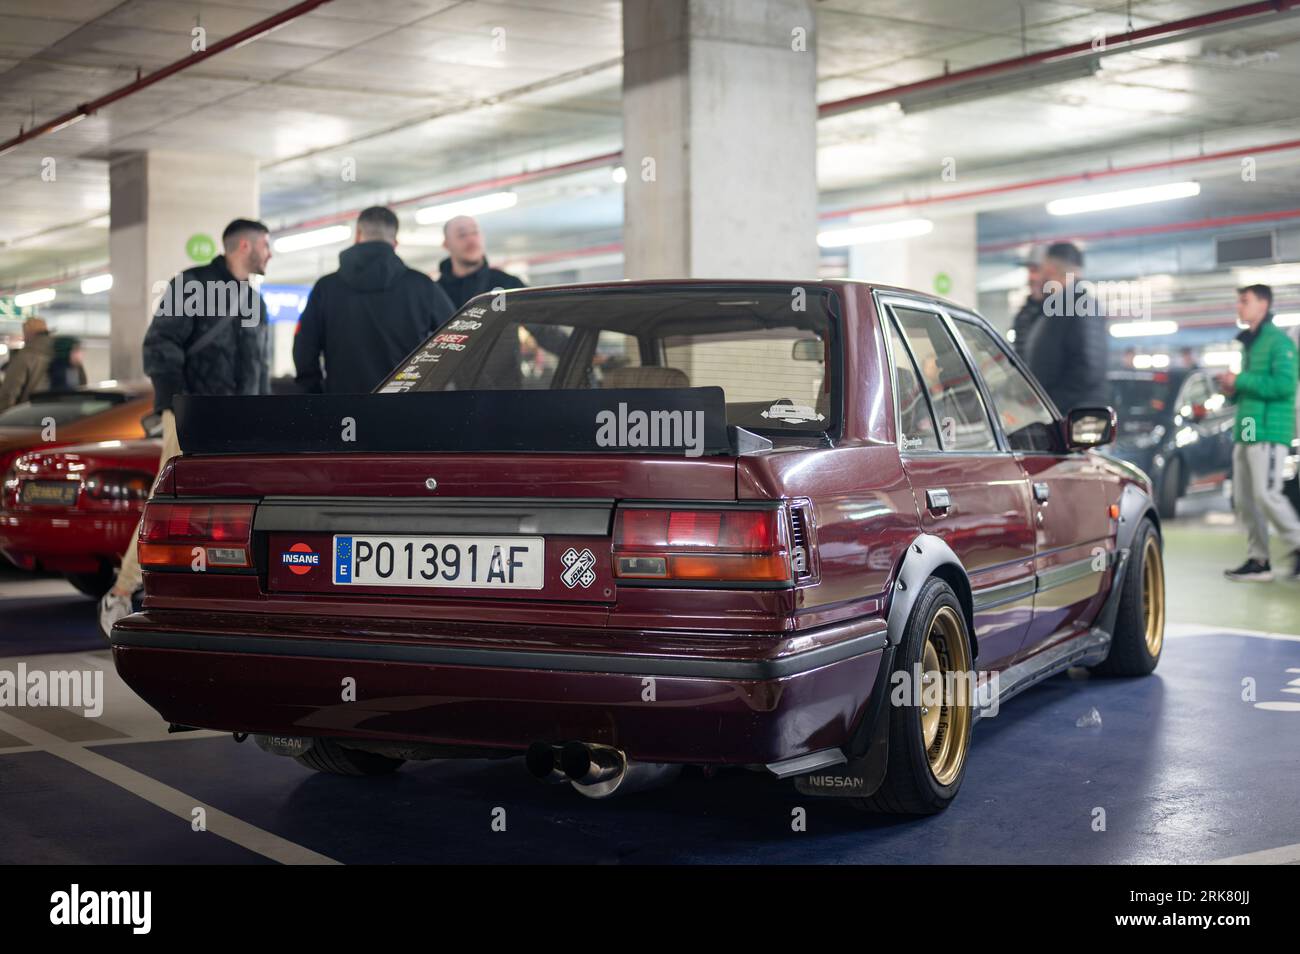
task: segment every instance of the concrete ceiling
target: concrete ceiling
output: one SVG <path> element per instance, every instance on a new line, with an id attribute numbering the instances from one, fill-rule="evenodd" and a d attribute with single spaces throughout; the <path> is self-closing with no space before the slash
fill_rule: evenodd
<path id="1" fill-rule="evenodd" d="M 152 148 L 245 153 L 261 161 L 262 214 L 274 227 L 496 176 L 616 151 L 621 143 L 621 4 L 615 0 L 335 0 L 263 37 L 214 58 L 0 158 L 0 289 L 107 261 L 107 158 L 116 152 Z M 1100 73 L 921 112 L 875 107 L 819 123 L 819 179 L 827 209 L 892 200 L 1027 178 L 1300 137 L 1300 111 L 1294 93 L 1300 79 L 1300 19 L 1286 19 L 1107 58 Z M 1126 3 L 988 0 L 828 0 L 816 4 L 820 103 L 1095 37 L 1169 21 L 1225 8 L 1232 0 L 1136 0 Z M 196 20 L 211 43 L 293 4 L 286 0 L 0 0 L 0 139 L 188 55 Z M 606 168 L 520 188 L 521 204 L 490 219 L 490 235 L 501 252 L 514 255 L 616 243 L 622 226 L 620 193 Z M 1260 160 L 1266 174 L 1246 189 L 1232 163 L 1178 173 L 1183 178 L 1218 177 L 1200 196 L 1136 216 L 1204 217 L 1242 208 L 1265 209 L 1296 206 L 1295 151 Z M 1037 194 L 980 201 L 982 243 L 1059 231 Z M 286 276 L 317 274 L 336 249 L 285 258 Z M 940 181 L 941 161 L 949 155 L 957 160 L 958 182 Z M 342 182 L 338 169 L 344 156 L 356 161 L 356 182 Z M 39 178 L 46 156 L 58 164 L 54 183 Z M 411 246 L 412 255 L 432 262 L 437 249 Z M 506 28 L 504 50 L 492 45 L 496 27 Z"/>

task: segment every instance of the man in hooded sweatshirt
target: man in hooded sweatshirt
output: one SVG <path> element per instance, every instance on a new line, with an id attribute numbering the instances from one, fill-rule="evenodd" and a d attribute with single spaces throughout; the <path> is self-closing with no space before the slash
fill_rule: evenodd
<path id="1" fill-rule="evenodd" d="M 298 324 L 293 349 L 297 383 L 308 393 L 369 393 L 455 311 L 449 298 L 427 274 L 408 267 L 396 254 L 398 218 L 389 208 L 377 206 L 365 209 L 356 221 L 356 244 L 339 254 L 340 269 L 321 278 L 313 288 Z"/>

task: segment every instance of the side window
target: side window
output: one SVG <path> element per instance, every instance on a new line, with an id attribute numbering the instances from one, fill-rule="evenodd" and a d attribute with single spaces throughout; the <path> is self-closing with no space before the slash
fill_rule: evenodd
<path id="1" fill-rule="evenodd" d="M 929 404 L 921 387 L 919 375 L 893 321 L 885 317 L 883 321 L 894 366 L 898 392 L 897 397 L 898 402 L 901 449 L 905 451 L 919 449 L 940 450 L 932 413 Z"/>
<path id="2" fill-rule="evenodd" d="M 1011 361 L 1007 353 L 986 330 L 972 322 L 959 320 L 955 323 L 986 385 L 1010 447 L 1018 451 L 1060 452 L 1055 421 L 1052 414 L 1020 370 Z"/>
<path id="3" fill-rule="evenodd" d="M 995 438 L 978 388 L 961 354 L 938 314 L 896 306 L 894 312 L 920 372 L 923 386 L 933 405 L 941 445 L 944 450 L 973 451 L 992 451 L 997 449 Z"/>

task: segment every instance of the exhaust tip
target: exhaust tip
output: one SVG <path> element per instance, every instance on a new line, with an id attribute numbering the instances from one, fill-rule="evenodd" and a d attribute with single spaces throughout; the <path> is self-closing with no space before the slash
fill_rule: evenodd
<path id="1" fill-rule="evenodd" d="M 593 768 L 593 762 L 590 749 L 584 742 L 570 742 L 561 747 L 559 761 L 561 770 L 571 780 L 577 781 L 586 778 Z"/>
<path id="2" fill-rule="evenodd" d="M 560 769 L 559 747 L 543 742 L 534 742 L 529 747 L 525 756 L 525 765 L 530 774 L 541 780 L 548 781 L 560 781 L 565 780 Z M 557 780 L 556 775 L 562 776 Z"/>

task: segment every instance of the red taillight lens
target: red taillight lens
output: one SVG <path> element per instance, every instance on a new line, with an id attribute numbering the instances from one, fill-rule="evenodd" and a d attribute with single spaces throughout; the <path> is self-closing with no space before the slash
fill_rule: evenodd
<path id="1" fill-rule="evenodd" d="M 680 510 L 666 509 L 624 509 L 617 513 L 614 539 L 615 573 L 619 578 L 736 582 L 783 582 L 791 580 L 788 548 L 782 532 L 782 510 Z"/>
<path id="2" fill-rule="evenodd" d="M 95 500 L 108 501 L 129 501 L 146 499 L 149 495 L 154 479 L 153 475 L 135 472 L 111 471 L 100 471 L 85 478 L 83 485 L 86 494 Z"/>
<path id="3" fill-rule="evenodd" d="M 201 549 L 204 564 L 216 567 L 249 567 L 252 523 L 255 505 L 238 503 L 185 503 L 151 502 L 146 505 L 140 531 L 139 552 L 141 565 L 155 567 L 192 567 L 199 558 L 196 548 Z"/>

